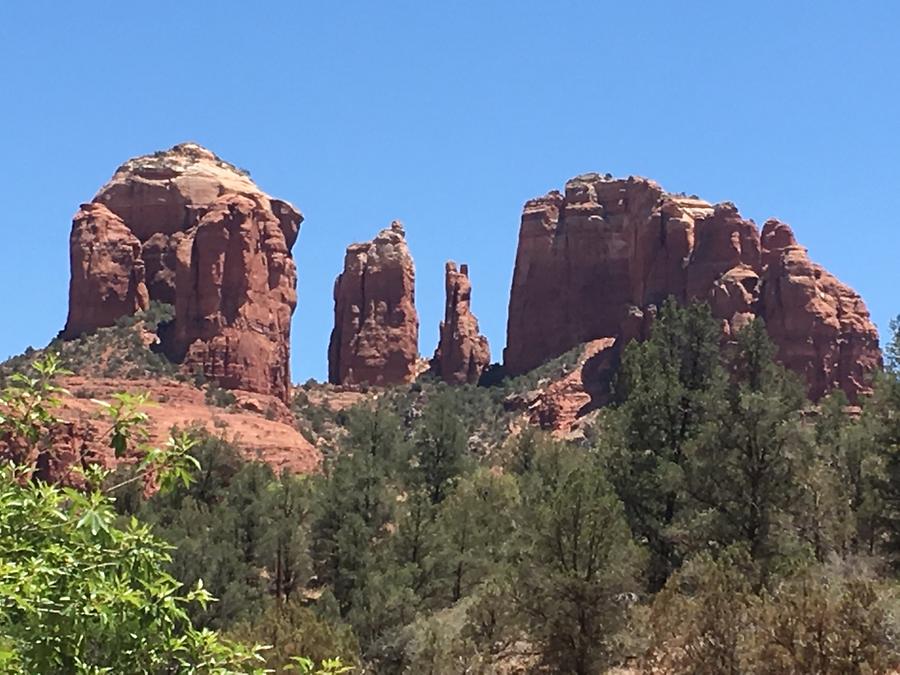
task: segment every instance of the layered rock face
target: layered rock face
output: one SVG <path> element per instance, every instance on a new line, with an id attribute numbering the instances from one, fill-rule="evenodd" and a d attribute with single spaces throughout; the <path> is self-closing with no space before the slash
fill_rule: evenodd
<path id="1" fill-rule="evenodd" d="M 109 325 L 155 300 L 175 305 L 175 322 L 162 335 L 164 349 L 171 357 L 228 387 L 288 398 L 290 318 L 296 305 L 296 268 L 290 252 L 298 234 L 302 216 L 290 203 L 268 197 L 244 173 L 196 144 L 181 144 L 167 151 L 133 159 L 121 166 L 90 203 L 83 205 L 74 220 L 71 241 L 72 272 L 69 315 L 63 336 L 69 338 Z"/>
<path id="2" fill-rule="evenodd" d="M 334 286 L 335 321 L 329 345 L 329 382 L 336 384 L 354 385 L 359 384 L 384 385 L 408 383 L 416 378 L 418 362 L 418 318 L 415 306 L 415 272 L 402 225 L 396 221 L 369 242 L 354 244 L 347 248 L 343 271 L 337 278 Z"/>
<path id="3" fill-rule="evenodd" d="M 578 344 L 603 337 L 617 337 L 629 332 L 633 315 L 658 305 L 671 295 L 680 301 L 707 300 L 727 336 L 757 315 L 764 318 L 784 364 L 806 377 L 811 397 L 818 398 L 831 389 L 841 388 L 852 398 L 866 389 L 866 376 L 880 361 L 877 332 L 859 295 L 812 262 L 785 225 L 771 221 L 762 233 L 730 203 L 714 205 L 697 198 L 667 193 L 655 182 L 641 178 L 616 179 L 589 173 L 568 181 L 564 194 L 556 191 L 527 203 L 522 218 L 509 310 L 505 367 L 513 374 L 524 372 Z"/>
<path id="4" fill-rule="evenodd" d="M 454 384 L 477 383 L 483 371 L 490 364 L 490 352 L 487 338 L 480 333 L 477 319 L 471 311 L 471 283 L 468 276 L 468 267 L 464 263 L 458 270 L 455 262 L 449 261 L 445 267 L 445 288 L 446 294 L 444 319 L 441 323 L 439 343 L 432 361 L 432 370 L 447 383 Z"/>

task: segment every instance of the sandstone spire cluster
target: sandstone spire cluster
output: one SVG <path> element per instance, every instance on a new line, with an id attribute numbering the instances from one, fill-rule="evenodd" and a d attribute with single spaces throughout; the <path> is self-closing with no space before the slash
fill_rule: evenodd
<path id="1" fill-rule="evenodd" d="M 877 332 L 860 296 L 810 259 L 787 225 L 772 219 L 760 230 L 730 203 L 712 204 L 696 197 L 667 193 L 652 180 L 586 174 L 570 180 L 564 189 L 527 202 L 522 217 L 510 299 L 504 364 L 507 374 L 524 373 L 579 344 L 604 345 L 584 360 L 582 371 L 558 387 L 543 419 L 565 408 L 567 419 L 585 408 L 584 392 L 595 402 L 599 372 L 608 376 L 625 341 L 646 336 L 656 308 L 667 298 L 708 301 L 726 340 L 754 317 L 763 317 L 783 363 L 804 377 L 814 400 L 837 387 L 853 399 L 868 389 L 871 373 L 881 362 Z M 113 323 L 158 301 L 175 306 L 175 320 L 159 332 L 167 355 L 229 388 L 274 395 L 287 401 L 290 387 L 289 346 L 291 316 L 296 304 L 296 269 L 291 253 L 303 217 L 292 205 L 264 194 L 245 173 L 198 145 L 188 143 L 126 162 L 74 218 L 70 242 L 72 272 L 68 321 L 62 335 L 68 339 Z M 415 303 L 415 270 L 401 223 L 394 222 L 369 242 L 349 246 L 334 288 L 335 320 L 329 347 L 329 381 L 344 385 L 394 385 L 412 382 L 424 369 L 418 350 L 419 323 Z M 467 266 L 448 262 L 445 271 L 445 310 L 431 370 L 449 384 L 476 384 L 491 360 L 488 344 L 471 309 L 471 286 Z M 562 400 L 579 387 L 583 392 L 571 406 Z"/>
<path id="2" fill-rule="evenodd" d="M 338 384 L 361 384 L 386 385 L 410 383 L 417 375 L 419 323 L 415 305 L 415 271 L 402 224 L 395 220 L 390 227 L 379 232 L 371 242 L 352 244 L 347 249 L 342 273 L 337 277 L 334 288 L 335 320 L 329 346 L 329 381 Z"/>
<path id="3" fill-rule="evenodd" d="M 196 144 L 188 143 L 125 162 L 89 204 L 84 204 L 74 218 L 70 244 L 72 271 L 68 320 L 62 337 L 70 338 L 114 323 L 119 318 L 145 308 L 151 300 L 175 305 L 175 322 L 162 335 L 164 349 L 171 357 L 228 387 L 288 398 L 290 320 L 296 304 L 296 269 L 290 251 L 297 237 L 302 216 L 292 205 L 264 194 L 246 174 Z"/>
<path id="4" fill-rule="evenodd" d="M 681 302 L 695 300 L 708 301 L 726 336 L 757 315 L 765 319 L 782 363 L 806 377 L 809 393 L 814 399 L 837 387 L 853 398 L 867 389 L 867 378 L 881 361 L 877 331 L 860 296 L 808 259 L 806 250 L 797 245 L 789 227 L 775 220 L 767 223 L 762 233 L 730 203 L 714 205 L 697 198 L 666 193 L 655 182 L 641 178 L 616 179 L 588 173 L 568 181 L 564 194 L 556 191 L 527 203 L 522 218 L 510 303 L 504 364 L 510 373 L 522 373 L 579 344 L 605 337 L 622 336 L 630 316 L 658 305 L 671 295 Z"/>
<path id="5" fill-rule="evenodd" d="M 445 268 L 445 319 L 441 322 L 439 343 L 432 361 L 432 368 L 437 375 L 449 384 L 476 384 L 482 373 L 490 363 L 490 352 L 487 338 L 480 334 L 477 320 L 471 311 L 471 283 L 468 276 L 468 266 L 464 264 L 458 268 L 454 262 L 448 261 Z"/>

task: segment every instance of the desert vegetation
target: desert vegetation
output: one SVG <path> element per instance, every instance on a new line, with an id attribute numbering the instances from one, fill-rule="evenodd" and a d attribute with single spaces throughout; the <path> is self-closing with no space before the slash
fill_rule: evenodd
<path id="1" fill-rule="evenodd" d="M 298 390 L 293 409 L 309 434 L 331 429 L 325 465 L 315 476 L 277 475 L 268 465 L 244 461 L 225 440 L 206 434 L 181 435 L 173 455 L 153 456 L 175 479 L 147 490 L 147 462 L 125 462 L 113 474 L 89 473 L 80 489 L 41 485 L 11 467 L 4 476 L 0 518 L 5 551 L 28 551 L 3 557 L 0 600 L 7 607 L 2 658 L 24 670 L 44 653 L 76 654 L 83 671 L 54 666 L 40 672 L 90 672 L 131 650 L 149 672 L 187 672 L 328 667 L 375 673 L 600 673 L 618 667 L 649 673 L 889 673 L 900 663 L 897 629 L 900 497 L 900 376 L 893 348 L 871 394 L 853 406 L 838 392 L 813 406 L 797 378 L 778 365 L 762 322 L 755 319 L 725 346 L 707 307 L 666 304 L 660 312 L 649 340 L 627 346 L 613 388 L 613 403 L 599 412 L 587 437 L 567 443 L 530 428 L 512 429 L 503 398 L 537 384 L 541 372 L 488 387 L 450 386 L 428 379 L 369 395 L 350 410 L 332 413 Z M 44 601 L 64 606 L 61 593 L 73 603 L 53 625 L 54 644 L 33 642 L 52 633 L 22 629 Z M 4 409 L 17 410 L 17 392 L 52 380 L 41 374 L 16 378 L 4 396 Z M 1 421 L 6 445 L 22 428 L 9 413 Z M 78 571 L 115 560 L 102 580 Z M 22 518 L 45 524 L 23 538 Z M 79 588 L 48 581 L 57 573 Z"/>

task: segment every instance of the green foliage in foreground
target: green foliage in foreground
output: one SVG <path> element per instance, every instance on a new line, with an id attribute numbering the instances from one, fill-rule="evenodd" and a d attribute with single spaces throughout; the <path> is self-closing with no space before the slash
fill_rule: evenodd
<path id="1" fill-rule="evenodd" d="M 0 467 L 0 672 L 29 674 L 170 673 L 263 673 L 261 646 L 249 647 L 224 638 L 212 630 L 195 627 L 188 612 L 192 604 L 202 608 L 214 601 L 200 580 L 188 591 L 169 571 L 172 548 L 134 517 L 121 524 L 109 492 L 155 475 L 163 489 L 172 486 L 174 477 L 185 488 L 200 466 L 188 455 L 193 441 L 182 435 L 165 449 L 146 449 L 131 478 L 103 490 L 98 487 L 106 477 L 99 468 L 83 473 L 84 489 L 44 484 L 34 478 L 30 470 L 11 463 Z M 62 373 L 55 354 L 35 361 L 33 376 L 17 375 L 0 395 L 0 445 L 9 455 L 27 457 L 43 445 L 45 432 L 53 426 L 54 376 Z M 109 441 L 117 456 L 123 456 L 130 441 L 141 438 L 140 426 L 146 420 L 129 397 L 123 397 L 105 406 L 111 418 Z M 309 673 L 347 672 L 337 659 L 326 662 L 318 669 L 310 659 L 292 657 L 286 669 Z"/>
<path id="2" fill-rule="evenodd" d="M 85 494 L 70 488 L 62 489 L 29 481 L 22 472 L 6 466 L 0 473 L 0 630 L 4 636 L 0 660 L 2 672 L 43 673 L 65 673 L 252 672 L 261 662 L 255 651 L 224 640 L 211 631 L 194 629 L 185 610 L 192 601 L 204 605 L 212 599 L 200 584 L 185 594 L 180 591 L 182 584 L 165 570 L 171 558 L 168 546 L 134 518 L 122 529 L 115 525 L 116 516 L 110 499 L 98 492 Z"/>

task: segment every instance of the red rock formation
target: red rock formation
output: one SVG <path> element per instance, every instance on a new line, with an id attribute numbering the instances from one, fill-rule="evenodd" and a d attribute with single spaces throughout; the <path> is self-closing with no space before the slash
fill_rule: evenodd
<path id="1" fill-rule="evenodd" d="M 141 255 L 141 243 L 131 232 L 121 219 L 101 204 L 83 204 L 74 219 L 70 240 L 71 281 L 69 295 L 69 314 L 63 337 L 73 337 L 96 328 L 112 326 L 118 318 L 148 308 L 148 291 L 145 281 L 145 267 Z"/>
<path id="2" fill-rule="evenodd" d="M 12 459 L 20 463 L 34 466 L 37 477 L 50 482 L 81 486 L 83 479 L 75 470 L 96 463 L 113 469 L 118 461 L 109 445 L 109 424 L 94 399 L 107 400 L 120 392 L 147 393 L 155 404 L 147 407 L 147 444 L 158 447 L 166 443 L 173 427 L 205 429 L 209 434 L 225 438 L 232 442 L 246 459 L 266 462 L 279 474 L 283 469 L 293 473 L 313 473 L 320 467 L 321 453 L 295 428 L 293 417 L 283 402 L 275 396 L 236 391 L 236 404 L 226 409 L 207 403 L 203 390 L 191 384 L 168 379 L 114 379 L 101 377 L 65 376 L 57 383 L 67 391 L 60 396 L 60 406 L 55 412 L 60 421 L 48 430 L 50 436 L 40 452 L 32 452 L 29 457 L 0 439 L 0 460 Z M 123 461 L 132 463 L 143 450 L 130 448 Z"/>
<path id="3" fill-rule="evenodd" d="M 403 226 L 396 220 L 370 242 L 351 245 L 347 248 L 343 272 L 337 277 L 334 290 L 335 320 L 329 347 L 329 382 L 336 384 L 362 384 L 385 385 L 407 383 L 415 379 L 418 366 L 418 319 L 415 307 L 414 288 L 414 265 L 407 246 Z"/>
<path id="4" fill-rule="evenodd" d="M 870 373 L 882 364 L 877 331 L 871 322 L 865 305 L 860 296 L 820 266 L 810 261 L 806 249 L 798 245 L 789 226 L 775 220 L 766 221 L 763 231 L 764 257 L 767 263 L 762 273 L 762 288 L 760 312 L 777 347 L 780 360 L 788 367 L 806 378 L 811 396 L 817 399 L 833 389 L 841 388 L 853 399 L 857 393 L 868 389 Z"/>
<path id="5" fill-rule="evenodd" d="M 615 349 L 617 340 L 613 338 L 602 338 L 586 343 L 579 362 L 570 373 L 548 384 L 538 392 L 528 407 L 529 422 L 558 435 L 564 435 L 571 431 L 577 420 L 588 411 L 594 399 L 588 390 L 590 385 L 584 378 L 591 371 L 587 367 L 589 363 L 601 360 L 610 360 Z"/>
<path id="6" fill-rule="evenodd" d="M 487 338 L 480 334 L 477 320 L 471 311 L 471 283 L 468 276 L 468 267 L 464 263 L 458 270 L 454 262 L 448 261 L 445 268 L 445 286 L 446 294 L 444 319 L 441 323 L 439 343 L 432 360 L 432 370 L 446 382 L 452 384 L 477 383 L 483 371 L 490 364 L 490 352 Z"/>
<path id="7" fill-rule="evenodd" d="M 175 347 L 189 366 L 195 366 L 225 387 L 274 394 L 286 401 L 290 382 L 289 359 L 290 318 L 296 303 L 296 270 L 278 221 L 269 210 L 255 198 L 227 193 L 215 201 L 188 237 L 183 237 L 178 245 L 176 259 Z"/>
<path id="8" fill-rule="evenodd" d="M 656 183 L 642 178 L 615 179 L 587 173 L 568 182 L 564 195 L 556 191 L 527 203 L 523 214 L 510 301 L 505 367 L 512 374 L 524 372 L 578 344 L 603 337 L 616 337 L 628 332 L 629 312 L 658 305 L 670 295 L 683 302 L 695 299 L 709 301 L 714 315 L 723 321 L 723 330 L 729 335 L 755 316 L 764 317 L 783 363 L 806 377 L 812 398 L 838 386 L 852 398 L 867 388 L 866 377 L 880 361 L 877 332 L 860 297 L 810 260 L 784 224 L 768 224 L 762 236 L 753 222 L 742 218 L 732 203 L 712 205 L 699 199 L 666 193 Z"/>
<path id="9" fill-rule="evenodd" d="M 196 144 L 182 144 L 164 152 L 132 159 L 121 166 L 89 205 L 82 207 L 73 224 L 69 319 L 62 335 L 69 338 L 113 323 L 116 319 L 146 307 L 150 299 L 175 305 L 175 324 L 162 335 L 165 352 L 224 386 L 277 396 L 283 400 L 288 398 L 290 318 L 296 304 L 296 269 L 290 253 L 303 217 L 292 205 L 262 193 L 246 174 Z"/>

